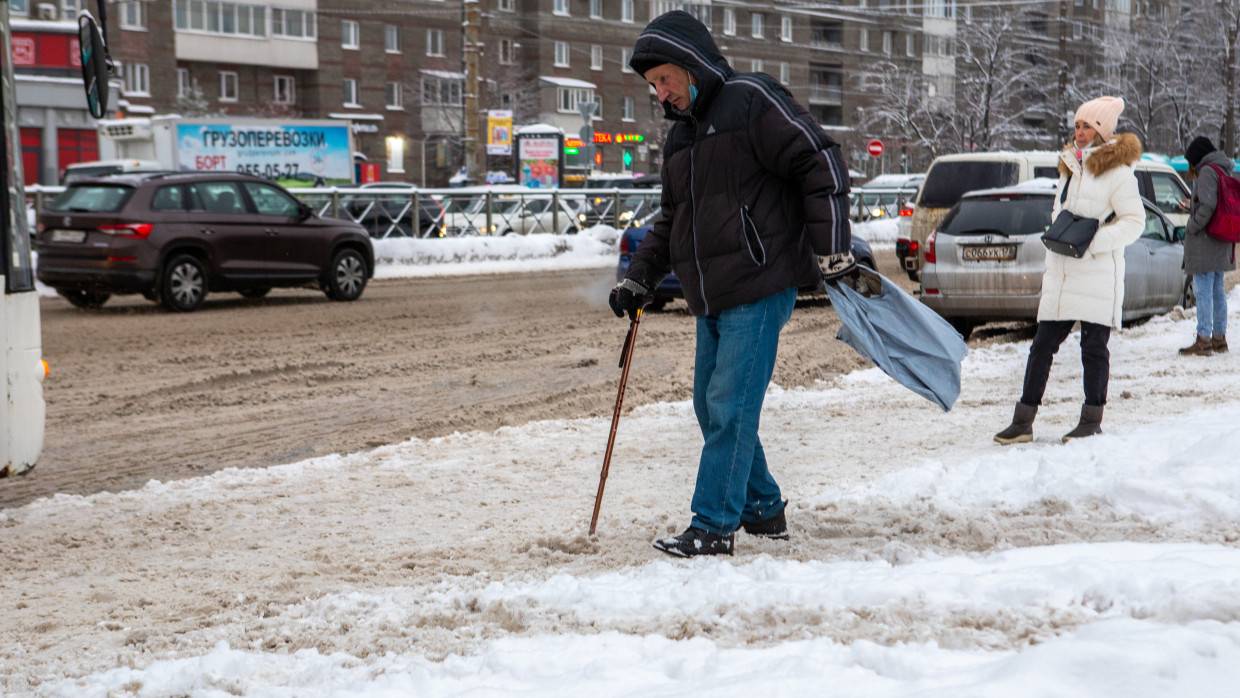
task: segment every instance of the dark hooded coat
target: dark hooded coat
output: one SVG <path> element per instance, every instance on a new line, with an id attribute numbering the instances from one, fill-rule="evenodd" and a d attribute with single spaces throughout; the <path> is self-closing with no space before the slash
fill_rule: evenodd
<path id="1" fill-rule="evenodd" d="M 850 251 L 851 233 L 848 211 L 849 176 L 838 146 L 776 80 L 761 73 L 736 73 L 725 61 L 706 27 L 686 12 L 672 11 L 653 20 L 637 39 L 630 65 L 638 74 L 668 62 L 685 68 L 694 78 L 699 93 L 686 114 L 665 105 L 667 118 L 675 120 L 664 143 L 662 172 L 662 213 L 636 253 L 626 276 L 653 290 L 670 270 L 679 276 L 690 311 L 695 315 L 713 315 L 735 306 L 750 303 L 790 287 L 816 287 L 821 276 L 816 256 Z"/>

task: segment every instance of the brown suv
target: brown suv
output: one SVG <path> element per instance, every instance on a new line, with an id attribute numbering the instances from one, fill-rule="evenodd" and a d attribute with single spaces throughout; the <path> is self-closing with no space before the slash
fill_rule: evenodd
<path id="1" fill-rule="evenodd" d="M 321 218 L 277 185 L 255 177 L 222 173 L 164 173 L 121 175 L 76 181 L 39 213 L 37 278 L 80 308 L 98 308 L 113 294 L 138 293 L 175 311 L 197 310 L 209 291 L 236 291 L 249 298 L 263 297 L 272 287 L 315 286 L 333 300 L 350 301 L 359 298 L 373 273 L 374 259 L 370 238 L 362 227 L 351 222 Z"/>

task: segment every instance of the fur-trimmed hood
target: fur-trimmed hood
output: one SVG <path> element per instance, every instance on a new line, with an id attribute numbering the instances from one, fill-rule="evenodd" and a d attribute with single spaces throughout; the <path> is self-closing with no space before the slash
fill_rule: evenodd
<path id="1" fill-rule="evenodd" d="M 1094 148 L 1085 149 L 1083 157 L 1085 165 L 1091 175 L 1096 177 L 1118 166 L 1131 166 L 1140 159 L 1144 148 L 1138 137 L 1130 132 L 1117 135 L 1110 141 Z M 1074 144 L 1069 143 L 1064 146 L 1059 159 L 1058 168 L 1061 175 L 1066 176 L 1078 170 Z"/>

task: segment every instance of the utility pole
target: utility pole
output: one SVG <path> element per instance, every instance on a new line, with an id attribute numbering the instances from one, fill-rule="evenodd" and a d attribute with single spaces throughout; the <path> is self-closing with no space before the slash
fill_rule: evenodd
<path id="1" fill-rule="evenodd" d="M 465 164 L 468 175 L 477 182 L 485 177 L 483 161 L 480 156 L 481 139 L 479 86 L 481 82 L 480 67 L 480 56 L 482 45 L 480 41 L 481 27 L 481 14 L 479 0 L 463 0 L 465 13 L 463 50 L 465 66 L 464 101 L 465 117 Z"/>
<path id="2" fill-rule="evenodd" d="M 1068 102 L 1068 40 L 1069 4 L 1068 0 L 1060 0 L 1057 26 L 1058 36 L 1058 59 L 1060 63 L 1058 94 L 1058 106 L 1056 118 L 1057 124 L 1058 143 L 1054 144 L 1056 149 L 1061 146 L 1069 139 L 1067 122 Z"/>

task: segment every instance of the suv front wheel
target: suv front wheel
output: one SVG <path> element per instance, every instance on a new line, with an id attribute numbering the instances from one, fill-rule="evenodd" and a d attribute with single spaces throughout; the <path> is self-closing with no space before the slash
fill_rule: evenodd
<path id="1" fill-rule="evenodd" d="M 181 254 L 170 259 L 163 269 L 159 296 L 162 303 L 168 310 L 179 312 L 190 312 L 200 308 L 207 294 L 207 282 L 205 269 L 202 262 L 191 255 Z"/>
<path id="2" fill-rule="evenodd" d="M 353 301 L 361 296 L 367 282 L 365 261 L 361 254 L 352 249 L 343 249 L 336 253 L 328 270 L 326 278 L 323 284 L 324 291 L 328 298 L 338 301 Z"/>

